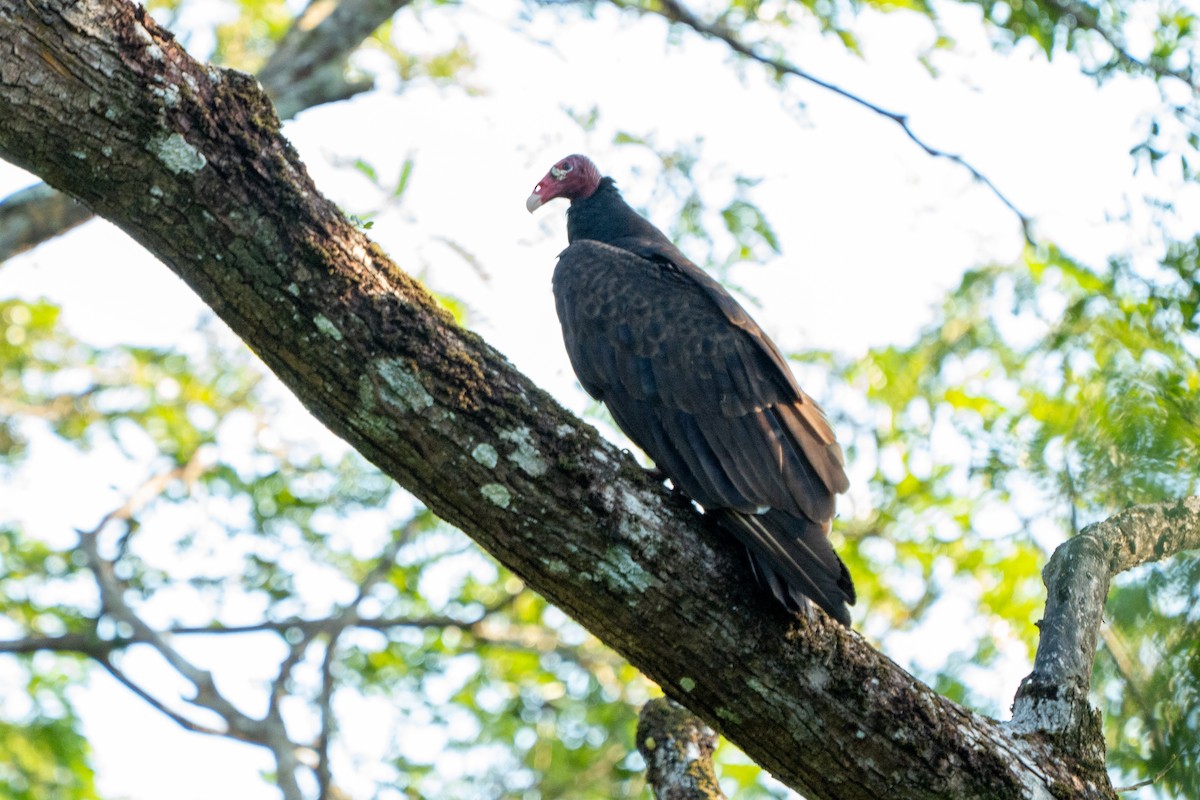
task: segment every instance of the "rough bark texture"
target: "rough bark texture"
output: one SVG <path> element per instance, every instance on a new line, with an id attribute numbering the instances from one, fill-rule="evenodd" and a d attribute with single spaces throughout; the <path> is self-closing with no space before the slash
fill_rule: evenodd
<path id="1" fill-rule="evenodd" d="M 47 0 L 0 4 L 0 155 L 36 173 L 119 225 L 177 273 L 244 339 L 321 420 L 445 519 L 457 526 L 784 781 L 813 799 L 1113 797 L 1104 774 L 1085 769 L 1042 733 L 1019 734 L 940 697 L 851 632 L 819 616 L 794 620 L 756 590 L 739 549 L 709 529 L 689 504 L 656 485 L 633 462 L 563 410 L 475 335 L 456 326 L 420 285 L 397 268 L 321 196 L 279 130 L 274 110 L 252 77 L 197 64 L 138 8 L 122 0 Z"/>
<path id="2" fill-rule="evenodd" d="M 374 81 L 366 75 L 352 79 L 347 76 L 346 62 L 351 52 L 368 36 L 411 0 L 341 0 L 337 2 L 314 2 L 301 14 L 260 71 L 258 77 L 281 119 L 288 119 L 306 109 L 322 104 L 344 100 L 373 88 Z M 43 183 L 18 192 L 0 201 L 0 263 L 90 220 L 93 216 L 90 209 Z"/>
<path id="3" fill-rule="evenodd" d="M 1014 701 L 1011 729 L 1019 733 L 1046 732 L 1056 737 L 1058 747 L 1072 752 L 1080 762 L 1103 774 L 1104 754 L 1100 717 L 1087 700 L 1105 601 L 1112 577 L 1123 571 L 1186 550 L 1200 548 L 1200 498 L 1194 497 L 1176 502 L 1132 508 L 1087 528 L 1057 549 L 1042 574 L 1049 593 L 1033 672 L 1023 680 Z"/>
<path id="4" fill-rule="evenodd" d="M 719 742 L 716 732 L 686 708 L 665 696 L 648 701 L 641 711 L 636 735 L 637 747 L 647 764 L 647 779 L 657 800 L 725 800 L 712 763 L 712 756 Z"/>

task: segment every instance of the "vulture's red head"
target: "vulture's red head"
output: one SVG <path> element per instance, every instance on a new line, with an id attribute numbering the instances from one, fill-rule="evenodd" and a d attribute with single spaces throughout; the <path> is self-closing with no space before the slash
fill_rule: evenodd
<path id="1" fill-rule="evenodd" d="M 592 161 L 584 155 L 574 154 L 559 160 L 537 184 L 526 203 L 527 211 L 532 212 L 546 202 L 558 197 L 563 197 L 571 200 L 587 198 L 597 190 L 601 177 L 598 170 Z"/>

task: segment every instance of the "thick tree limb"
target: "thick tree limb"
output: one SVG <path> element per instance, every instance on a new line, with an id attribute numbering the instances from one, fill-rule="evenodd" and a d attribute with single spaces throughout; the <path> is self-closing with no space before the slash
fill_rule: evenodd
<path id="1" fill-rule="evenodd" d="M 314 0 L 295 22 L 259 73 L 259 80 L 272 100 L 281 119 L 289 119 L 302 111 L 322 104 L 344 100 L 372 89 L 375 83 L 367 76 L 352 78 L 347 75 L 346 62 L 349 56 L 365 39 L 411 0 Z M 44 184 L 38 184 L 13 194 L 0 202 L 0 263 L 90 220 L 93 214 L 86 206 Z"/>
<path id="2" fill-rule="evenodd" d="M 664 696 L 647 702 L 640 713 L 637 731 L 637 746 L 647 765 L 647 779 L 653 790 L 656 800 L 725 800 L 712 763 L 712 756 L 718 744 L 717 733 L 683 706 Z"/>
<path id="3" fill-rule="evenodd" d="M 1200 548 L 1200 496 L 1175 502 L 1131 508 L 1097 524 L 1090 525 L 1055 551 L 1043 573 L 1048 598 L 1033 672 L 1023 680 L 1014 703 L 1011 729 L 1023 733 L 1042 731 L 1066 737 L 1069 746 L 1083 749 L 1082 755 L 1093 761 L 1103 761 L 1102 739 L 1089 732 L 1100 723 L 1087 698 L 1104 607 L 1111 579 L 1122 571 L 1190 549 Z"/>
<path id="4" fill-rule="evenodd" d="M 185 280 L 259 355 L 326 425 L 630 661 L 784 781 L 812 799 L 1113 797 L 1103 766 L 1080 759 L 1051 736 L 1026 735 L 960 707 L 915 680 L 855 634 L 821 616 L 793 619 L 757 589 L 737 546 L 708 527 L 690 505 L 644 475 L 636 464 L 557 405 L 475 335 L 456 326 L 417 282 L 401 271 L 324 199 L 279 131 L 276 117 L 255 80 L 196 63 L 140 9 L 122 0 L 45 0 L 0 6 L 0 154 L 76 196 L 127 231 Z"/>

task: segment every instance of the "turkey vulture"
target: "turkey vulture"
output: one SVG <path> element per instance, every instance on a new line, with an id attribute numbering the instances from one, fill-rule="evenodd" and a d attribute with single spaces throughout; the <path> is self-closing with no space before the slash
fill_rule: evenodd
<path id="1" fill-rule="evenodd" d="M 837 495 L 848 488 L 842 452 L 822 411 L 797 384 L 780 351 L 735 299 L 716 281 L 688 259 L 660 231 L 625 203 L 611 177 L 602 177 L 588 157 L 573 154 L 557 162 L 535 187 L 526 204 L 530 212 L 558 196 L 569 199 L 568 246 L 559 256 L 553 279 L 555 301 L 570 361 L 585 391 L 606 405 L 622 430 L 654 460 L 656 467 L 746 547 L 756 575 L 777 600 L 793 611 L 808 611 L 810 599 L 843 625 L 850 625 L 847 605 L 856 602 L 851 576 L 828 540 Z"/>

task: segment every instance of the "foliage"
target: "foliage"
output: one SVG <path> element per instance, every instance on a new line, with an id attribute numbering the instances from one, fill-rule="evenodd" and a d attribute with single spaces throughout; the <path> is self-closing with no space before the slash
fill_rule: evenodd
<path id="1" fill-rule="evenodd" d="M 840 362 L 839 371 L 870 403 L 851 445 L 851 461 L 876 456 L 872 515 L 849 525 L 851 571 L 883 576 L 879 586 L 869 588 L 870 626 L 887 638 L 932 618 L 935 606 L 972 595 L 990 623 L 972 628 L 949 661 L 926 676 L 945 694 L 979 704 L 969 688 L 970 671 L 995 665 L 1006 645 L 1023 645 L 1031 658 L 1044 595 L 1038 578 L 1051 548 L 1084 525 L 1131 505 L 1183 497 L 1200 491 L 1200 313 L 1195 242 L 1173 245 L 1155 267 L 1139 270 L 1123 258 L 1095 271 L 1052 249 L 1029 251 L 1020 264 L 970 270 L 947 300 L 937 320 L 912 345 L 883 348 L 858 361 Z M 1113 595 L 1094 691 L 1104 698 L 1111 764 L 1144 778 L 1163 772 L 1160 785 L 1166 796 L 1200 784 L 1194 697 L 1200 688 L 1195 661 L 1197 558 L 1182 557 L 1123 579 Z"/>
<path id="2" fill-rule="evenodd" d="M 0 795 L 11 800 L 94 800 L 99 797 L 95 789 L 87 741 L 79 729 L 79 722 L 65 696 L 65 691 L 80 672 L 76 659 L 54 659 L 43 654 L 36 664 L 22 664 L 19 668 L 23 692 L 5 704 L 6 719 L 0 721 L 0 749 L 6 756 L 0 764 Z"/>
<path id="3" fill-rule="evenodd" d="M 371 698 L 375 714 L 392 714 L 400 731 L 419 728 L 421 739 L 442 740 L 441 752 L 407 747 L 401 735 L 387 756 L 394 773 L 379 785 L 411 789 L 422 797 L 559 796 L 568 788 L 579 797 L 631 796 L 642 781 L 632 739 L 637 709 L 649 690 L 635 671 L 427 513 L 397 495 L 391 484 L 352 453 L 281 434 L 288 413 L 245 351 L 218 345 L 219 336 L 205 330 L 207 347 L 197 359 L 145 348 L 90 349 L 62 330 L 52 305 L 8 300 L 2 307 L 10 349 L 1 373 L 9 409 L 56 410 L 48 420 L 59 442 L 80 452 L 166 469 L 186 467 L 130 518 L 115 517 L 97 530 L 135 612 L 181 638 L 206 635 L 245 638 L 244 650 L 271 659 L 272 643 L 300 648 L 288 691 L 318 709 L 321 684 L 303 680 L 304 666 L 321 673 L 331 630 L 347 625 L 328 668 L 336 679 L 335 692 Z M 121 667 L 132 633 L 97 613 L 88 573 L 69 541 L 62 545 L 34 535 L 15 517 L 1 533 L 4 638 L 66 637 L 47 648 L 81 648 Z M 39 657 L 25 662 L 30 698 L 46 697 L 55 712 L 13 709 L 1 730 L 14 760 L 1 775 L 15 797 L 93 797 L 87 749 L 65 688 L 88 674 L 70 662 Z M 23 432 L 27 414 L 11 414 L 10 469 L 43 434 Z M 355 619 L 339 617 L 353 607 Z"/>

